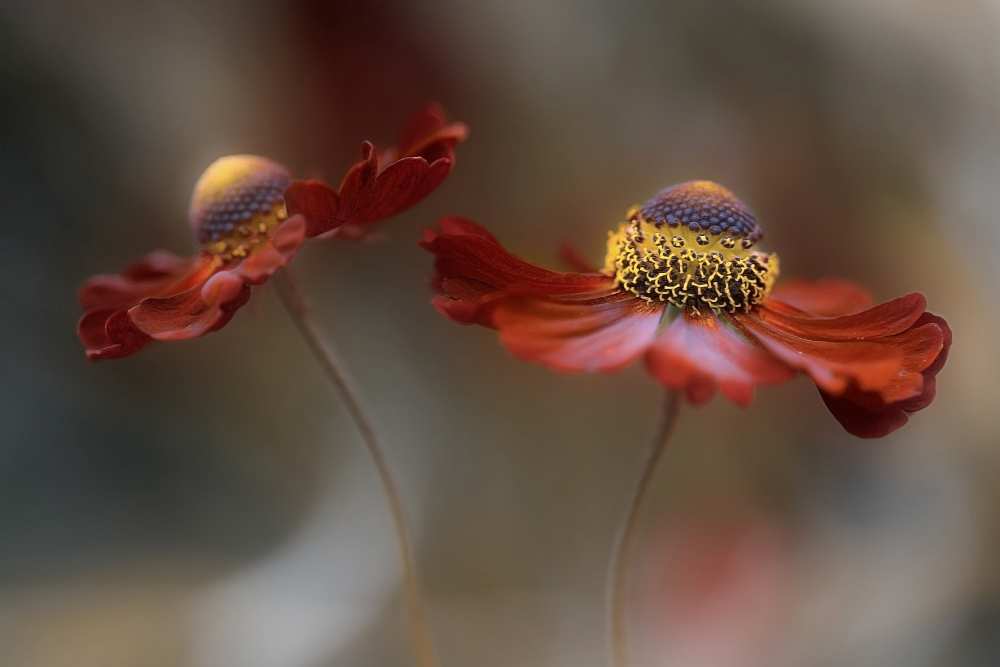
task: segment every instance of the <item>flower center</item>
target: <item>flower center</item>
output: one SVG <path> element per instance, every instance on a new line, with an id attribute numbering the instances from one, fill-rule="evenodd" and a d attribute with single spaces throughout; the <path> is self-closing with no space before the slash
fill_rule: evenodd
<path id="1" fill-rule="evenodd" d="M 199 178 L 193 193 L 189 213 L 190 223 L 204 251 L 220 256 L 226 262 L 245 258 L 269 238 L 274 229 L 287 217 L 283 196 L 285 190 L 291 182 L 291 176 L 283 166 L 265 158 L 249 155 L 236 155 L 221 158 L 212 163 Z"/>
<path id="2" fill-rule="evenodd" d="M 605 272 L 613 276 L 622 288 L 648 301 L 667 303 L 699 315 L 702 310 L 733 312 L 746 311 L 767 297 L 779 273 L 778 256 L 752 249 L 763 234 L 750 210 L 726 188 L 709 181 L 691 181 L 665 189 L 643 205 L 631 208 L 626 214 L 627 220 L 609 235 Z"/>

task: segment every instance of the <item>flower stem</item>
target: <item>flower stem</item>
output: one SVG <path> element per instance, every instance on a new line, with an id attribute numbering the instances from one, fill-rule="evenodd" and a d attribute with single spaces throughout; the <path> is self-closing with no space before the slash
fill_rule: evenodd
<path id="1" fill-rule="evenodd" d="M 423 667 L 435 667 L 438 663 L 429 627 L 427 623 L 413 549 L 397 484 L 375 434 L 372 423 L 363 410 L 357 393 L 342 363 L 333 349 L 322 337 L 311 315 L 309 306 L 289 269 L 285 268 L 274 277 L 282 303 L 327 378 L 336 389 L 355 424 L 376 469 L 388 504 L 399 548 L 405 589 L 411 639 L 418 666 Z"/>
<path id="2" fill-rule="evenodd" d="M 628 574 L 633 556 L 640 513 L 646 496 L 660 460 L 672 433 L 679 411 L 681 401 L 678 392 L 668 390 L 664 399 L 661 421 L 639 479 L 636 485 L 622 525 L 614 547 L 608 573 L 608 604 L 611 663 L 612 667 L 628 667 L 629 651 L 626 624 Z"/>

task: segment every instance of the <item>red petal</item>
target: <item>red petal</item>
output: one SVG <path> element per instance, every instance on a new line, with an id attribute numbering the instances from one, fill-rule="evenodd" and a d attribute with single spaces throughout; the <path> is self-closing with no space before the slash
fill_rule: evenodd
<path id="1" fill-rule="evenodd" d="M 246 282 L 255 285 L 263 283 L 275 272 L 286 265 L 293 257 L 305 239 L 307 227 L 306 217 L 300 215 L 295 215 L 283 222 L 272 234 L 268 242 L 258 247 L 255 251 L 232 270 Z"/>
<path id="2" fill-rule="evenodd" d="M 402 156 L 420 156 L 431 162 L 443 157 L 453 158 L 453 149 L 456 144 L 467 139 L 468 127 L 462 123 L 447 123 L 443 109 L 438 104 L 431 104 L 410 118 L 401 133 L 396 154 Z"/>
<path id="3" fill-rule="evenodd" d="M 825 279 L 813 282 L 803 281 L 785 281 L 778 284 L 771 296 L 771 300 L 781 302 L 799 310 L 815 315 L 831 317 L 851 314 L 870 307 L 874 302 L 869 292 L 860 286 L 847 281 L 836 279 Z"/>
<path id="4" fill-rule="evenodd" d="M 771 298 L 755 311 L 756 318 L 772 329 L 780 330 L 795 336 L 818 340 L 841 341 L 877 339 L 903 332 L 912 327 L 924 312 L 926 301 L 922 294 L 913 293 L 850 315 L 835 317 L 825 317 L 813 315 L 788 306 Z"/>
<path id="5" fill-rule="evenodd" d="M 653 339 L 663 311 L 663 306 L 653 306 L 630 294 L 619 292 L 612 296 L 600 296 L 590 299 L 564 300 L 558 297 L 550 299 L 526 297 L 503 298 L 495 306 L 493 321 L 500 333 L 500 341 L 518 358 L 539 363 L 561 372 L 609 372 L 622 368 L 644 352 Z"/>
<path id="6" fill-rule="evenodd" d="M 355 223 L 369 223 L 393 216 L 409 208 L 424 198 L 444 181 L 451 169 L 452 163 L 451 158 L 441 158 L 429 164 L 423 157 L 404 157 L 389 164 L 379 174 L 369 189 L 356 192 L 354 200 L 344 193 L 344 199 L 349 208 L 348 218 Z"/>
<path id="7" fill-rule="evenodd" d="M 472 221 L 461 218 L 446 218 L 439 223 L 440 231 L 426 230 L 420 245 L 436 256 L 434 287 L 441 295 L 434 304 L 446 315 L 459 322 L 491 325 L 488 304 L 503 294 L 515 292 L 523 296 L 546 296 L 602 293 L 606 295 L 616 292 L 612 279 L 602 274 L 554 272 L 523 261 L 507 252 L 490 233 Z"/>
<path id="8" fill-rule="evenodd" d="M 337 217 L 339 206 L 339 196 L 336 191 L 321 181 L 314 180 L 294 181 L 284 194 L 287 212 L 290 217 L 302 214 L 307 222 L 306 227 L 306 235 L 310 238 L 325 233 L 342 225 L 343 221 Z"/>
<path id="9" fill-rule="evenodd" d="M 346 173 L 339 187 L 339 216 L 342 221 L 355 223 L 359 222 L 357 215 L 357 210 L 363 210 L 371 204 L 371 196 L 379 169 L 378 157 L 373 144 L 369 141 L 364 141 L 361 148 L 361 159 L 353 165 Z"/>
<path id="10" fill-rule="evenodd" d="M 98 310 L 86 313 L 81 319 L 78 326 L 78 334 L 85 347 L 87 357 L 92 360 L 101 360 L 125 357 L 136 352 L 149 342 L 150 338 L 135 328 L 124 310 Z"/>
<path id="11" fill-rule="evenodd" d="M 446 124 L 440 107 L 429 106 L 410 120 L 402 134 L 400 146 L 386 151 L 380 157 L 371 141 L 363 142 L 360 160 L 347 171 L 336 194 L 332 189 L 314 181 L 293 184 L 290 194 L 289 212 L 306 214 L 309 221 L 309 237 L 321 234 L 343 225 L 352 227 L 351 237 L 358 237 L 360 227 L 395 215 L 411 207 L 426 197 L 444 181 L 454 165 L 454 146 L 467 136 L 467 128 L 461 123 Z"/>
<path id="12" fill-rule="evenodd" d="M 127 307 L 133 305 L 146 296 L 159 293 L 169 289 L 171 285 L 188 280 L 196 283 L 199 274 L 204 268 L 204 260 L 195 261 L 190 258 L 182 258 L 165 251 L 154 251 L 138 262 L 130 265 L 119 274 L 97 275 L 87 280 L 79 291 L 79 300 L 84 309 L 113 309 Z"/>
<path id="13" fill-rule="evenodd" d="M 220 271 L 204 284 L 179 294 L 167 297 L 147 299 L 129 310 L 129 315 L 136 328 L 155 340 L 168 341 L 184 340 L 201 336 L 219 328 L 229 321 L 236 310 L 246 303 L 250 295 L 250 287 L 244 283 L 243 278 L 233 271 Z"/>
<path id="14" fill-rule="evenodd" d="M 151 339 L 136 327 L 127 314 L 127 309 L 151 297 L 161 297 L 192 289 L 199 289 L 218 267 L 218 259 L 203 254 L 195 259 L 184 259 L 159 250 L 129 267 L 120 275 L 97 276 L 88 280 L 80 292 L 80 299 L 87 311 L 79 321 L 78 334 L 89 359 L 106 359 L 123 357 L 137 352 Z"/>
<path id="15" fill-rule="evenodd" d="M 660 305 L 651 305 L 617 288 L 610 277 L 595 273 L 564 273 L 551 271 L 526 262 L 508 253 L 489 232 L 466 218 L 448 218 L 440 221 L 440 231 L 426 230 L 421 245 L 436 256 L 435 305 L 443 314 L 460 323 L 475 323 L 498 328 L 502 343 L 519 358 L 539 363 L 562 372 L 611 371 L 620 368 L 642 354 L 654 337 L 663 309 Z"/>
<path id="16" fill-rule="evenodd" d="M 840 341 L 816 340 L 802 337 L 771 326 L 759 318 L 755 312 L 748 315 L 735 315 L 734 319 L 776 357 L 791 367 L 806 372 L 820 388 L 833 393 L 842 393 L 852 381 L 868 391 L 877 391 L 891 383 L 902 367 L 903 355 L 895 346 L 881 342 L 840 340 Z"/>
<path id="17" fill-rule="evenodd" d="M 952 340 L 952 332 L 944 319 L 929 313 L 924 313 L 911 331 L 892 337 L 903 348 L 905 356 L 904 369 L 907 374 L 920 373 L 923 380 L 922 386 L 916 395 L 906 391 L 906 383 L 900 382 L 893 384 L 894 391 L 880 393 L 866 392 L 852 386 L 839 396 L 821 392 L 826 405 L 846 430 L 857 436 L 869 438 L 882 437 L 903 426 L 908 420 L 909 414 L 924 409 L 932 403 L 936 394 L 936 375 L 945 365 Z"/>
<path id="18" fill-rule="evenodd" d="M 755 386 L 780 383 L 791 378 L 794 372 L 761 347 L 725 325 L 715 316 L 694 318 L 688 315 L 682 315 L 675 318 L 667 330 L 658 337 L 645 356 L 648 371 L 668 388 L 685 391 L 689 401 L 695 404 L 705 403 L 713 397 L 717 389 L 736 404 L 746 407 L 751 403 Z"/>
<path id="19" fill-rule="evenodd" d="M 290 261 L 305 239 L 307 224 L 305 216 L 294 215 L 283 222 L 272 234 L 268 242 L 256 249 L 251 255 L 231 269 L 220 271 L 205 281 L 185 291 L 160 298 L 147 298 L 128 312 L 138 329 L 153 339 L 164 341 L 194 338 L 219 329 L 229 321 L 235 312 L 246 303 L 250 295 L 250 285 L 261 284 Z"/>

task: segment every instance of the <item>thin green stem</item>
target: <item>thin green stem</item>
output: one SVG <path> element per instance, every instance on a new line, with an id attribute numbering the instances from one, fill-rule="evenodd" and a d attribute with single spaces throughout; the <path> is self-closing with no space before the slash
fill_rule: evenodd
<path id="1" fill-rule="evenodd" d="M 357 393 L 348 374 L 331 345 L 325 341 L 311 316 L 310 308 L 289 269 L 285 268 L 274 277 L 278 293 L 285 308 L 327 378 L 339 393 L 344 405 L 354 422 L 377 471 L 390 512 L 400 553 L 411 639 L 419 667 L 436 667 L 438 662 L 426 616 L 414 554 L 399 490 L 384 453 L 378 442 L 371 420 L 366 416 Z"/>
<path id="2" fill-rule="evenodd" d="M 628 575 L 632 563 L 641 511 L 659 462 L 665 450 L 675 425 L 681 402 L 679 394 L 668 390 L 664 400 L 661 422 L 628 506 L 619 534 L 614 546 L 608 572 L 608 603 L 611 667 L 629 667 L 629 650 L 627 629 Z"/>

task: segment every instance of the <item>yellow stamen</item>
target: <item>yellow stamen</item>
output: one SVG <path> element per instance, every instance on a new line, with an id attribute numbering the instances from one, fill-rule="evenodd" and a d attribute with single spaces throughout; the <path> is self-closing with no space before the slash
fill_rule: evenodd
<path id="1" fill-rule="evenodd" d="M 730 234 L 707 234 L 678 225 L 672 228 L 647 221 L 636 209 L 630 209 L 631 219 L 609 234 L 604 271 L 615 278 L 622 288 L 648 301 L 667 303 L 696 314 L 703 311 L 724 312 L 747 311 L 768 296 L 779 273 L 778 255 L 752 250 L 753 242 Z"/>

